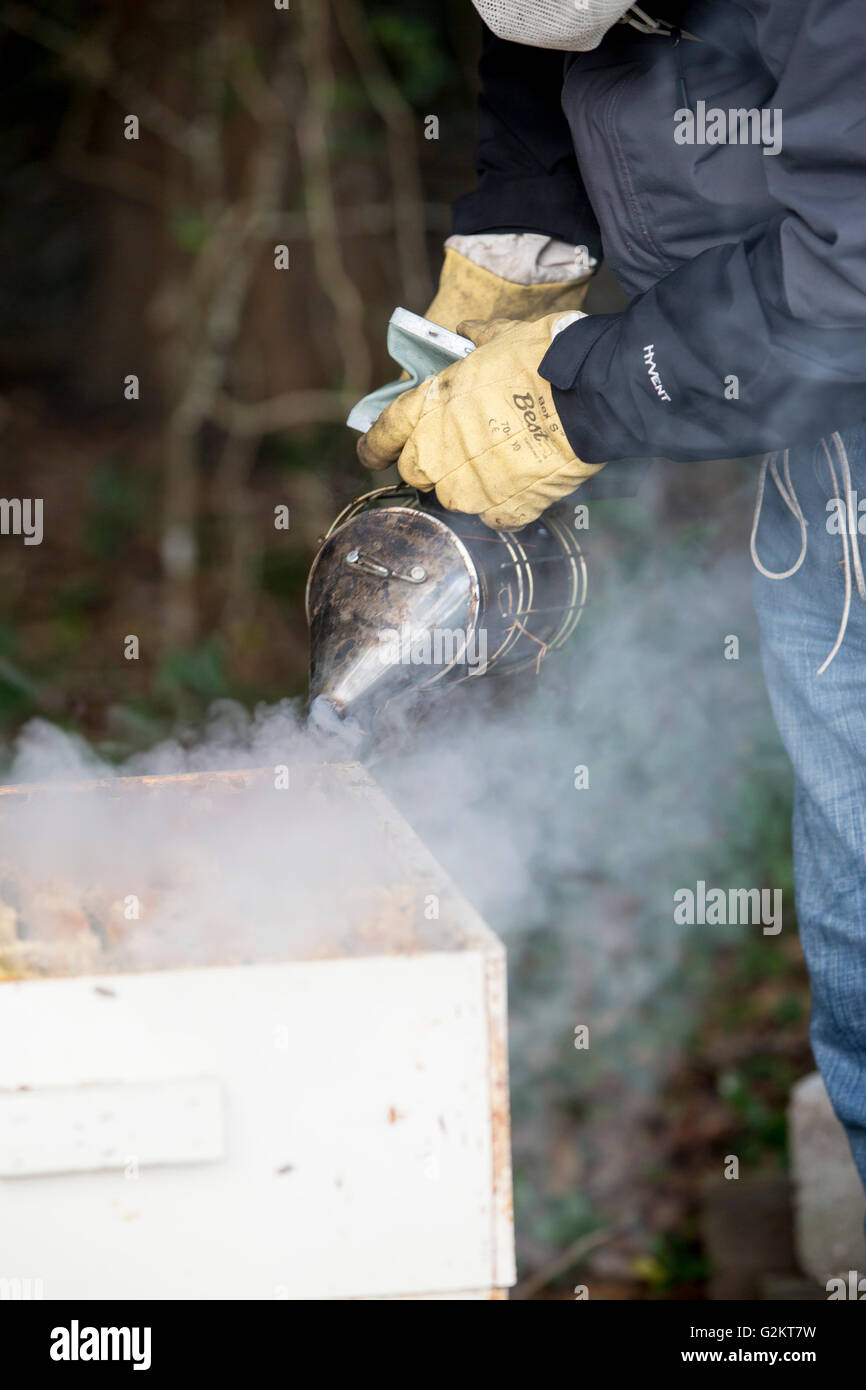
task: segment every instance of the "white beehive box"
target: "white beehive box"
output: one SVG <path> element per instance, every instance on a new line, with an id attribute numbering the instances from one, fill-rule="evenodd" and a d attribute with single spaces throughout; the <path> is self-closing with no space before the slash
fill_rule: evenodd
<path id="1" fill-rule="evenodd" d="M 30 978 L 0 982 L 0 1279 L 40 1281 L 46 1298 L 496 1298 L 514 1281 L 507 1087 L 504 949 L 359 764 L 320 769 L 346 802 L 375 823 L 418 904 L 417 925 L 390 948 L 387 925 L 378 941 L 344 942 L 338 953 L 246 964 L 97 973 L 68 978 Z M 13 789 L 0 796 L 0 829 L 19 801 L 41 793 Z M 439 901 L 438 921 L 423 916 L 432 894 Z M 191 778 L 192 795 L 215 779 Z"/>

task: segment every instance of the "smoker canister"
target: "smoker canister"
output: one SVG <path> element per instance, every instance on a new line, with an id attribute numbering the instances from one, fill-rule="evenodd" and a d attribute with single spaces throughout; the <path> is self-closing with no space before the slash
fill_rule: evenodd
<path id="1" fill-rule="evenodd" d="M 489 672 L 512 672 L 538 665 L 548 651 L 562 645 L 574 629 L 586 601 L 586 565 L 566 508 L 554 508 L 519 531 L 493 531 L 476 517 L 444 510 L 432 496 L 400 483 L 359 497 L 339 515 L 324 539 L 308 578 L 306 605 L 311 634 L 311 699 L 326 698 L 340 713 L 380 704 L 406 689 L 474 678 Z"/>

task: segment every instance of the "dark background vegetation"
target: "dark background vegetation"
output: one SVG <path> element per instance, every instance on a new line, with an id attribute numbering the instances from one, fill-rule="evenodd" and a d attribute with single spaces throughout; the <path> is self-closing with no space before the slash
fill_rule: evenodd
<path id="1" fill-rule="evenodd" d="M 293 0 L 289 15 L 248 0 L 52 0 L 37 4 L 0 4 L 0 451 L 0 495 L 45 498 L 45 542 L 38 548 L 0 537 L 0 733 L 8 749 L 22 723 L 37 715 L 83 733 L 109 758 L 148 746 L 180 723 L 195 726 L 215 698 L 230 695 L 246 703 L 304 694 L 307 653 L 302 591 L 317 538 L 343 504 L 365 487 L 343 419 L 354 399 L 392 374 L 384 351 L 385 323 L 395 303 L 423 312 L 430 296 L 454 197 L 471 187 L 478 24 L 467 0 Z M 708 1182 L 733 1144 L 757 1173 L 784 1169 L 784 1108 L 790 1082 L 809 1068 L 804 972 L 795 936 L 780 947 L 758 935 L 711 956 L 687 951 L 677 983 L 700 1007 L 646 1124 L 646 1160 L 625 1176 L 614 1118 L 631 1078 L 600 1064 L 578 1094 L 567 1035 L 558 1055 L 513 1059 L 518 1225 L 525 1294 L 560 1297 L 590 1269 L 602 1297 L 702 1296 L 712 1273 L 701 1231 Z M 656 481 L 651 521 L 637 503 L 607 507 L 609 566 L 639 577 L 644 559 L 702 567 L 730 550 L 745 558 L 751 467 L 724 462 L 687 473 L 673 466 Z M 759 794 L 744 781 L 736 833 L 751 857 L 756 882 L 790 886 L 787 774 L 776 761 Z M 511 956 L 512 1002 L 517 1020 L 557 970 L 557 933 L 543 923 Z M 614 1236 L 623 1187 L 629 1186 L 641 1229 Z M 586 307 L 619 308 L 619 289 L 603 274 Z M 658 1019 L 632 1019 L 637 1052 L 658 1045 Z M 140 636 L 140 661 L 123 660 L 124 636 Z M 274 507 L 290 506 L 291 529 L 274 530 Z M 290 270 L 274 269 L 274 245 L 289 246 Z M 140 139 L 124 139 L 124 116 L 139 116 Z M 140 400 L 123 398 L 127 375 L 140 378 Z M 439 140 L 424 139 L 426 115 L 439 117 Z M 547 1121 L 533 1123 L 542 1096 Z"/>

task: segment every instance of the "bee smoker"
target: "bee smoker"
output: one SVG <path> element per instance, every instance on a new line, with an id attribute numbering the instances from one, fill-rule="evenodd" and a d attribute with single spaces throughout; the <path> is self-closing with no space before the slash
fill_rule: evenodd
<path id="1" fill-rule="evenodd" d="M 476 517 L 443 509 L 433 495 L 399 483 L 358 497 L 336 519 L 322 541 L 307 580 L 306 605 L 311 641 L 310 676 L 311 714 L 320 725 L 349 717 L 363 729 L 392 697 L 409 691 L 539 666 L 548 652 L 561 646 L 573 632 L 587 599 L 586 564 L 566 507 L 559 504 L 519 531 L 493 531 Z M 389 324 L 388 351 L 410 375 L 367 396 L 351 411 L 347 424 L 365 431 L 391 399 L 474 349 L 470 341 L 399 308 Z"/>

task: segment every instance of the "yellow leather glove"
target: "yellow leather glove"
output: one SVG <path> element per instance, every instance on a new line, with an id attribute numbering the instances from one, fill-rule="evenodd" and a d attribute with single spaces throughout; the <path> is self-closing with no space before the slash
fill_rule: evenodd
<path id="1" fill-rule="evenodd" d="M 437 292 L 424 316 L 439 326 L 455 332 L 460 321 L 504 319 L 534 320 L 558 310 L 562 313 L 582 307 L 591 279 L 527 285 L 514 283 L 477 264 L 453 248 L 446 247 Z"/>
<path id="2" fill-rule="evenodd" d="M 570 493 L 605 465 L 584 463 L 574 455 L 554 407 L 550 384 L 538 375 L 538 365 L 550 343 L 560 313 L 527 323 L 501 319 L 490 322 L 462 321 L 457 330 L 477 344 L 468 356 L 394 400 L 357 444 L 359 458 L 365 466 L 377 471 L 397 462 L 402 479 L 424 491 L 435 487 L 437 498 L 447 509 L 479 515 L 486 524 L 495 529 L 517 529 L 538 517 L 551 504 Z"/>

